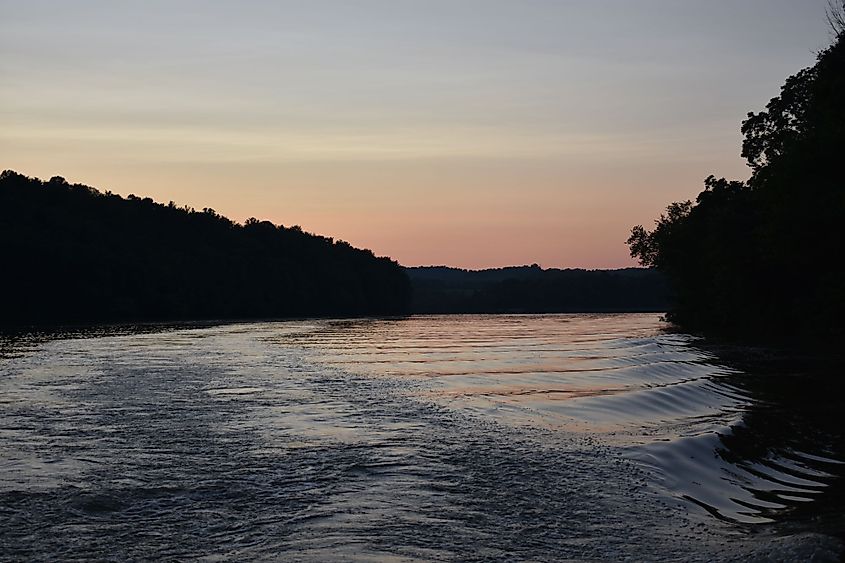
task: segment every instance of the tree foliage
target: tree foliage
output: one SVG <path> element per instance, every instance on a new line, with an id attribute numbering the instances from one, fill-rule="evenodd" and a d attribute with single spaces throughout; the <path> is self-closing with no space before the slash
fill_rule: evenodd
<path id="1" fill-rule="evenodd" d="M 618 270 L 543 269 L 536 265 L 473 271 L 446 267 L 420 267 L 407 269 L 413 289 L 412 309 L 414 313 L 527 313 L 613 312 L 626 312 L 665 311 L 667 304 L 667 289 L 664 276 L 652 269 L 627 268 Z"/>
<path id="2" fill-rule="evenodd" d="M 207 207 L 201 211 L 133 196 L 126 198 L 54 177 L 46 183 L 8 170 L 0 174 L 0 248 L 3 258 L 1 324 L 184 319 L 259 318 L 325 315 L 339 316 L 405 313 L 410 297 L 410 284 L 402 268 L 391 259 L 375 257 L 371 251 L 357 249 L 345 242 L 306 233 L 298 227 L 288 228 L 252 218 L 240 226 Z"/>
<path id="3" fill-rule="evenodd" d="M 749 113 L 742 125 L 742 154 L 753 172 L 745 183 L 710 176 L 695 202 L 672 203 L 650 231 L 640 226 L 633 227 L 628 243 L 632 255 L 645 265 L 653 266 L 666 273 L 673 287 L 675 302 L 670 318 L 686 328 L 747 339 L 797 341 L 828 341 L 842 336 L 841 320 L 845 310 L 845 287 L 838 266 L 845 240 L 842 227 L 845 216 L 845 187 L 842 162 L 845 145 L 845 42 L 840 28 L 833 45 L 818 55 L 816 64 L 787 79 L 779 94 L 760 113 Z"/>

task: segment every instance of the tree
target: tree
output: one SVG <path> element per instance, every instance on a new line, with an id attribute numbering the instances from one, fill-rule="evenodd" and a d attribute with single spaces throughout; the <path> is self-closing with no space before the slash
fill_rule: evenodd
<path id="1" fill-rule="evenodd" d="M 845 243 L 841 226 L 845 218 L 845 184 L 840 170 L 845 136 L 845 21 L 841 7 L 830 16 L 836 35 L 834 43 L 818 55 L 816 64 L 788 78 L 778 95 L 759 113 L 749 113 L 742 125 L 742 154 L 753 172 L 745 183 L 710 176 L 695 202 L 672 203 L 650 231 L 635 225 L 627 242 L 633 257 L 666 273 L 673 288 L 675 301 L 670 318 L 685 328 L 747 339 L 826 341 L 842 334 L 839 319 L 844 313 L 845 286 L 833 266 Z"/>
<path id="2" fill-rule="evenodd" d="M 251 218 L 240 226 L 207 207 L 198 212 L 191 208 L 159 204 L 150 199 L 131 196 L 126 199 L 56 177 L 47 182 L 5 170 L 0 176 L 0 249 L 8 275 L 0 276 L 0 294 L 5 298 L 0 311 L 0 324 L 27 324 L 182 319 L 403 314 L 410 300 L 410 285 L 403 269 L 394 261 L 338 241 Z"/>

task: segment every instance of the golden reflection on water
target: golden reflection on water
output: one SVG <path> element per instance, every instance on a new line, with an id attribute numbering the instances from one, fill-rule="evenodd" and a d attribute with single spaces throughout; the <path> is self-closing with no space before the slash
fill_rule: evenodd
<path id="1" fill-rule="evenodd" d="M 742 373 L 719 362 L 714 355 L 695 346 L 696 338 L 672 332 L 657 314 L 590 315 L 426 316 L 397 320 L 368 320 L 327 323 L 316 331 L 295 337 L 294 343 L 312 351 L 312 359 L 334 369 L 407 382 L 407 394 L 480 419 L 516 428 L 537 428 L 585 436 L 619 448 L 654 472 L 654 479 L 660 486 L 722 520 L 747 524 L 772 522 L 779 512 L 813 501 L 832 478 L 835 457 L 794 468 L 784 460 L 817 448 L 811 441 L 792 445 L 767 435 L 767 429 L 755 423 L 762 402 L 743 385 Z M 750 456 L 744 452 L 748 442 L 775 440 L 769 450 Z"/>
<path id="2" fill-rule="evenodd" d="M 578 398 L 610 395 L 625 392 L 628 387 L 608 388 L 562 389 L 528 389 L 520 387 L 510 387 L 504 386 L 488 387 L 474 386 L 462 388 L 452 388 L 448 390 L 430 391 L 429 396 L 452 398 L 475 396 L 481 397 L 485 396 L 501 398 L 503 400 L 510 400 L 518 401 L 522 398 L 530 398 L 536 395 L 543 395 L 545 399 L 556 400 L 566 400 Z"/>
<path id="3" fill-rule="evenodd" d="M 409 474 L 431 479 L 435 496 L 455 458 L 473 452 L 465 462 L 472 470 L 489 460 L 490 448 L 525 448 L 508 457 L 512 473 L 492 472 L 497 491 L 533 484 L 518 477 L 532 458 L 534 467 L 560 471 L 587 463 L 587 472 L 566 477 L 573 483 L 591 483 L 599 467 L 612 472 L 611 483 L 622 483 L 613 454 L 641 465 L 651 476 L 648 486 L 659 502 L 668 497 L 702 509 L 704 516 L 746 525 L 769 522 L 804 505 L 819 506 L 842 472 L 839 451 L 812 437 L 816 426 L 802 422 L 784 426 L 794 410 L 777 410 L 779 398 L 767 395 L 771 382 L 754 388 L 745 375 L 697 347 L 692 336 L 668 332 L 658 315 L 592 315 L 433 316 L 333 321 L 292 321 L 84 335 L 72 340 L 43 338 L 0 340 L 0 388 L 6 423 L 0 435 L 5 456 L 0 484 L 30 490 L 66 482 L 84 486 L 90 472 L 127 459 L 138 480 L 144 480 L 153 457 L 181 479 L 186 461 L 213 460 L 203 470 L 228 480 L 231 470 L 289 471 L 291 458 L 303 474 L 328 472 L 341 492 L 350 474 L 397 481 L 366 481 L 379 506 L 414 501 Z M 260 511 L 280 509 L 275 501 L 265 506 L 262 495 L 288 494 L 274 482 L 249 499 Z M 560 475 L 538 479 L 536 496 L 561 485 Z M 572 464 L 546 463 L 545 454 L 558 461 L 563 452 L 577 453 Z M 549 520 L 568 515 L 566 505 L 549 512 Z M 462 479 L 473 473 L 462 470 L 449 477 Z M 407 506 L 407 514 L 418 514 L 421 506 Z M 147 445 L 124 450 L 141 438 Z M 260 469 L 248 465 L 260 457 Z"/>
<path id="4" fill-rule="evenodd" d="M 688 346 L 689 336 L 664 333 L 659 314 L 448 316 L 419 316 L 399 321 L 373 320 L 335 322 L 295 339 L 296 343 L 314 351 L 314 359 L 332 367 L 378 377 L 405 378 L 414 382 L 412 392 L 422 399 L 439 401 L 451 407 L 486 412 L 509 424 L 528 424 L 583 429 L 585 420 L 599 427 L 636 432 L 643 426 L 662 422 L 660 414 L 673 399 L 665 397 L 667 386 L 678 386 L 676 393 L 684 403 L 685 417 L 700 416 L 735 408 L 744 398 L 713 404 L 707 391 L 707 401 L 689 400 L 696 387 L 704 387 L 731 370 L 709 363 L 706 354 Z M 602 402 L 613 395 L 620 399 L 614 403 Z"/>

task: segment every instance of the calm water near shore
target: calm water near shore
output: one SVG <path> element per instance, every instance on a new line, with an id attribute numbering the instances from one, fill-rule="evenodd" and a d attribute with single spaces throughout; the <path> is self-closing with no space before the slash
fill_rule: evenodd
<path id="1" fill-rule="evenodd" d="M 802 372 L 802 366 L 733 366 L 688 335 L 667 332 L 658 315 L 426 316 L 394 320 L 293 321 L 212 326 L 0 337 L 0 559 L 134 559 L 451 560 L 455 559 L 602 560 L 836 560 L 845 523 L 845 451 L 840 420 L 843 401 L 830 373 Z"/>

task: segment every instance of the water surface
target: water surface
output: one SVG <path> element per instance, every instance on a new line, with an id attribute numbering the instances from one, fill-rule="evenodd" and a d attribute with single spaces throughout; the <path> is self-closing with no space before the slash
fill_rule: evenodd
<path id="1" fill-rule="evenodd" d="M 667 333 L 657 315 L 547 315 L 543 316 L 433 316 L 394 320 L 298 321 L 80 335 L 55 339 L 34 335 L 5 338 L 0 347 L 0 546 L 6 559 L 81 559 L 196 558 L 336 560 L 573 559 L 691 560 L 835 558 L 842 511 L 842 436 L 826 410 L 839 408 L 831 393 L 813 392 L 815 379 L 757 374 L 728 365 L 687 335 Z"/>

